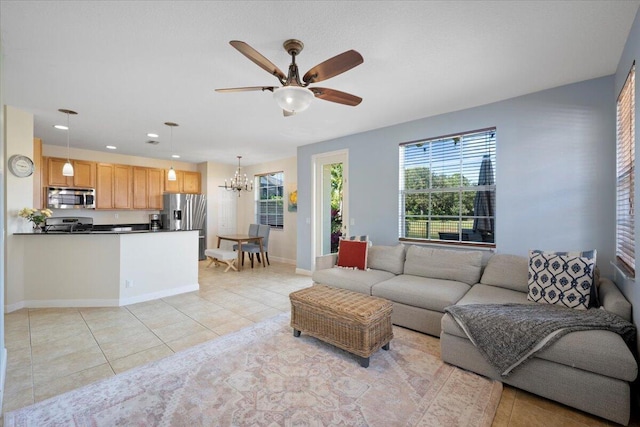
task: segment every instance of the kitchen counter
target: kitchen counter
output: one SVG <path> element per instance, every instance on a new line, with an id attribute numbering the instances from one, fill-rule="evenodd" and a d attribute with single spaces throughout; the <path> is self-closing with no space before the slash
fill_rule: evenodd
<path id="1" fill-rule="evenodd" d="M 21 296 L 6 303 L 8 313 L 21 308 L 56 307 L 80 307 L 121 306 L 165 297 L 182 293 L 198 290 L 198 250 L 199 234 L 198 230 L 177 232 L 168 230 L 157 231 L 141 230 L 126 231 L 103 231 L 68 233 L 64 232 L 42 233 L 16 233 L 17 243 L 16 247 L 23 251 L 22 288 L 14 293 Z M 33 238 L 28 236 L 38 236 L 43 238 Z"/>
<path id="2" fill-rule="evenodd" d="M 55 235 L 57 236 L 62 235 L 76 235 L 99 234 L 139 234 L 141 233 L 150 234 L 171 233 L 193 231 L 198 231 L 196 230 L 167 230 L 163 229 L 161 230 L 152 231 L 148 230 L 102 230 L 82 231 L 72 232 L 54 231 L 34 233 L 35 232 L 25 233 L 14 233 L 14 235 L 32 235 L 36 236 Z"/>

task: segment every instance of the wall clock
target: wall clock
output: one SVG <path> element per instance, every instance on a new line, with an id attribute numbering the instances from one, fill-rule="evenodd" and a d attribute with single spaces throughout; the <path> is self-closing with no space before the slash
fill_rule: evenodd
<path id="1" fill-rule="evenodd" d="M 9 158 L 8 165 L 9 169 L 15 176 L 20 177 L 26 177 L 31 176 L 34 172 L 35 167 L 33 161 L 29 157 L 22 155 L 14 155 Z"/>

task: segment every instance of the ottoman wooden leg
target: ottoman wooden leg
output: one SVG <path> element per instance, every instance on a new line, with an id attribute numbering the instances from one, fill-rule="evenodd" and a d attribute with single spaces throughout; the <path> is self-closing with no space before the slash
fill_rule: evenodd
<path id="1" fill-rule="evenodd" d="M 388 351 L 390 348 L 390 342 L 389 342 L 383 346 L 382 349 Z"/>
<path id="2" fill-rule="evenodd" d="M 296 329 L 293 329 L 293 336 L 295 337 L 299 337 L 301 335 L 301 331 Z"/>

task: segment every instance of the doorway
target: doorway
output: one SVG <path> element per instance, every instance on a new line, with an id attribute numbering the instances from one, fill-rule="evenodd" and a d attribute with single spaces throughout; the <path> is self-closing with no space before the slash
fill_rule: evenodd
<path id="1" fill-rule="evenodd" d="M 349 222 L 348 209 L 348 150 L 342 150 L 334 152 L 316 155 L 313 159 L 314 167 L 314 233 L 314 249 L 313 260 L 317 256 L 332 254 L 337 252 L 340 235 L 348 235 L 348 226 Z"/>

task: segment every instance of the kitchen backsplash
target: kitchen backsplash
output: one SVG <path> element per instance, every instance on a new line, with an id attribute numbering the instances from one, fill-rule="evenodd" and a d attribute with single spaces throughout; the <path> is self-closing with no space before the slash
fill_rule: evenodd
<path id="1" fill-rule="evenodd" d="M 53 216 L 60 217 L 65 216 L 88 217 L 94 218 L 93 219 L 94 224 L 124 224 L 149 223 L 149 214 L 155 213 L 159 213 L 159 211 L 150 210 L 146 211 L 135 210 L 129 211 L 124 210 L 120 211 L 106 211 L 102 210 L 98 211 L 90 209 L 62 209 L 53 209 Z"/>

